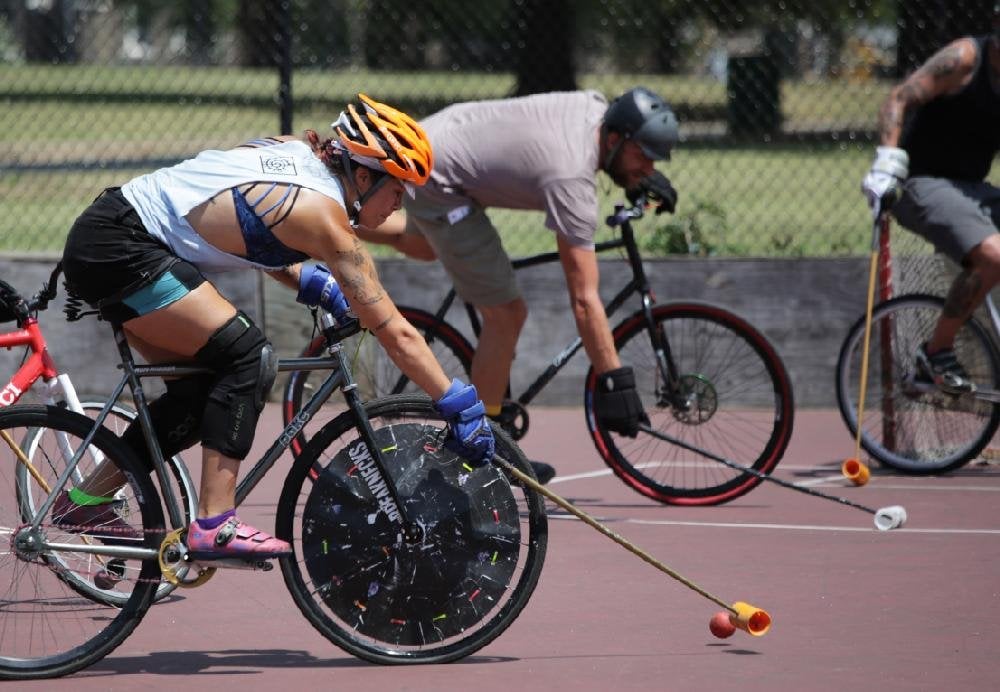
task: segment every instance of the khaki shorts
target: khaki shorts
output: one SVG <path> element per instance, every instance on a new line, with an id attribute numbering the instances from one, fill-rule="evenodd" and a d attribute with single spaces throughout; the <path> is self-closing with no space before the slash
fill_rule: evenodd
<path id="1" fill-rule="evenodd" d="M 450 222 L 447 218 L 452 209 L 431 207 L 407 201 L 406 208 L 407 216 L 406 233 L 418 233 L 424 236 L 448 273 L 460 298 L 469 303 L 481 306 L 491 306 L 505 304 L 520 297 L 520 293 L 509 257 L 503 247 L 498 233 L 482 207 L 470 205 L 464 217 Z"/>
<path id="2" fill-rule="evenodd" d="M 908 179 L 904 184 L 902 197 L 891 211 L 900 224 L 932 243 L 938 251 L 960 264 L 968 253 L 990 236 L 997 233 L 1000 222 L 1000 189 L 985 182 L 961 181 L 932 177 L 916 176 Z"/>

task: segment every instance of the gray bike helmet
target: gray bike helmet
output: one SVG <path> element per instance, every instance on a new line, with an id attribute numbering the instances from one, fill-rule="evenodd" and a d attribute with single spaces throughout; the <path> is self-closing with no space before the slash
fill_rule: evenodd
<path id="1" fill-rule="evenodd" d="M 603 122 L 603 130 L 617 132 L 636 142 L 647 157 L 653 160 L 669 159 L 671 150 L 678 140 L 678 124 L 675 114 L 667 103 L 660 97 L 645 87 L 635 87 L 613 100 L 606 111 Z M 609 154 L 605 163 L 605 169 L 609 168 L 620 148 L 620 143 Z"/>

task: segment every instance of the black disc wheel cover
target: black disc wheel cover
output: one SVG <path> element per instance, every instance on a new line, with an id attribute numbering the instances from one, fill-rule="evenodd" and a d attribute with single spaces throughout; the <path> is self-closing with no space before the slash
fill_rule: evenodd
<path id="1" fill-rule="evenodd" d="M 382 641 L 418 646 L 445 639 L 475 626 L 485 619 L 513 580 L 521 544 L 518 506 L 507 478 L 493 465 L 473 469 L 464 460 L 440 446 L 440 429 L 415 423 L 402 423 L 376 429 L 375 438 L 396 488 L 405 519 L 418 525 L 419 540 L 406 542 L 399 523 L 389 518 L 394 509 L 374 470 L 374 464 L 362 439 L 355 439 L 334 456 L 313 485 L 302 517 L 302 547 L 304 564 L 325 603 L 337 617 L 361 633 Z"/>

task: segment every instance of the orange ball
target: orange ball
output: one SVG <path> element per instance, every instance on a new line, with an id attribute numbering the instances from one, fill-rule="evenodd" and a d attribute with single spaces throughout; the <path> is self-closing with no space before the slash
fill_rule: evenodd
<path id="1" fill-rule="evenodd" d="M 737 629 L 731 622 L 729 618 L 729 613 L 725 611 L 719 611 L 714 615 L 710 621 L 709 627 L 712 634 L 716 637 L 722 639 L 732 636 Z"/>

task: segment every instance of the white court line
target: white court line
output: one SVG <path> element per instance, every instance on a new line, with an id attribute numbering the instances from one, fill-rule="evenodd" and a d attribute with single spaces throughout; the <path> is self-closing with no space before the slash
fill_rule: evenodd
<path id="1" fill-rule="evenodd" d="M 644 525 L 669 526 L 680 526 L 714 528 L 728 528 L 811 531 L 844 532 L 858 532 L 926 534 L 941 534 L 1000 535 L 1000 529 L 957 529 L 935 528 L 912 528 L 902 527 L 885 532 L 880 531 L 872 526 L 866 528 L 851 526 L 832 526 L 796 524 L 735 523 L 729 522 L 706 522 L 663 520 L 648 520 L 623 518 L 613 520 L 619 523 L 628 523 Z M 579 521 L 575 516 L 567 514 L 549 514 L 547 519 L 554 520 L 562 519 Z M 612 518 L 603 518 L 598 521 L 609 522 Z"/>
<path id="2" fill-rule="evenodd" d="M 964 491 L 987 492 L 1000 492 L 1000 486 L 937 486 L 915 485 L 889 485 L 880 483 L 876 480 L 872 487 L 880 489 L 918 491 Z M 808 480 L 791 484 L 801 487 L 808 487 L 821 486 L 850 488 L 854 487 L 841 474 Z M 554 477 L 547 485 L 551 485 L 578 480 L 609 476 L 613 473 L 609 468 L 594 471 Z M 781 466 L 782 471 L 794 469 L 807 470 L 813 469 L 816 467 L 796 466 Z M 640 469 L 650 468 L 662 464 L 657 461 L 636 466 Z"/>

